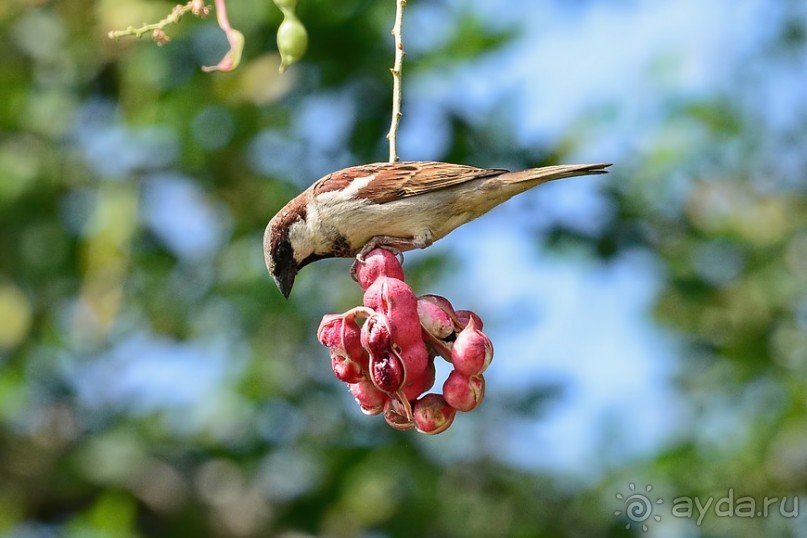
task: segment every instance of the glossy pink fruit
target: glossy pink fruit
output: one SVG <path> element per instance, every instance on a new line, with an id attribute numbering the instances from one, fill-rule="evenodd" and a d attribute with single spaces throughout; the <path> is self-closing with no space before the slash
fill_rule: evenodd
<path id="1" fill-rule="evenodd" d="M 412 376 L 407 371 L 407 378 L 403 388 L 403 393 L 405 398 L 410 401 L 416 400 L 422 394 L 431 389 L 435 382 L 436 370 L 433 360 L 429 360 L 426 368 L 420 375 Z"/>
<path id="2" fill-rule="evenodd" d="M 408 430 L 415 426 L 412 416 L 412 410 L 410 405 L 407 401 L 402 401 L 396 398 L 391 398 L 385 403 L 384 410 L 384 417 L 387 423 L 392 427 L 399 430 Z"/>
<path id="3" fill-rule="evenodd" d="M 417 302 L 417 308 L 419 320 L 422 328 L 438 339 L 444 339 L 451 335 L 454 331 L 454 323 L 449 314 L 434 302 L 420 298 Z"/>
<path id="4" fill-rule="evenodd" d="M 405 380 L 405 371 L 401 360 L 390 350 L 385 350 L 377 355 L 372 354 L 370 358 L 370 365 L 369 370 L 370 378 L 375 386 L 382 391 L 389 393 L 394 393 L 402 386 Z"/>
<path id="5" fill-rule="evenodd" d="M 448 314 L 451 319 L 456 319 L 456 313 L 452 305 L 448 299 L 444 297 L 438 295 L 430 294 L 419 296 L 419 300 L 427 301 L 432 303 Z"/>
<path id="6" fill-rule="evenodd" d="M 410 376 L 418 377 L 425 372 L 429 362 L 429 354 L 422 341 L 411 344 L 407 347 L 401 348 L 394 346 L 393 348 L 401 358 L 408 378 Z"/>
<path id="7" fill-rule="evenodd" d="M 415 426 L 419 432 L 430 434 L 438 434 L 448 429 L 453 421 L 456 414 L 456 410 L 448 404 L 441 394 L 429 393 L 424 396 L 416 402 L 413 407 L 413 411 Z"/>
<path id="8" fill-rule="evenodd" d="M 484 377 L 480 374 L 475 376 L 465 376 L 455 370 L 447 378 L 443 386 L 443 395 L 448 404 L 459 411 L 467 412 L 473 410 L 480 404 L 484 397 L 485 385 Z"/>
<path id="9" fill-rule="evenodd" d="M 446 360 L 451 362 L 451 349 L 453 346 L 453 341 L 442 340 L 435 337 L 426 331 L 422 329 L 422 338 L 427 347 L 427 352 L 433 357 L 440 356 Z"/>
<path id="10" fill-rule="evenodd" d="M 417 299 L 409 286 L 400 279 L 381 276 L 364 292 L 364 306 L 372 309 L 387 316 L 393 329 L 393 337 L 396 343 L 403 347 L 419 340 L 421 328 L 417 312 Z"/>
<path id="11" fill-rule="evenodd" d="M 397 257 L 389 250 L 382 248 L 377 248 L 368 253 L 365 257 L 364 262 L 358 262 L 356 266 L 356 277 L 361 288 L 365 290 L 371 286 L 379 276 L 388 276 L 404 281 L 404 275 L 403 269 Z"/>
<path id="12" fill-rule="evenodd" d="M 459 310 L 455 312 L 458 325 L 462 328 L 466 327 L 472 317 L 474 319 L 476 328 L 479 330 L 483 330 L 483 323 L 480 317 L 475 313 L 471 311 L 467 310 Z"/>
<path id="13" fill-rule="evenodd" d="M 347 383 L 355 383 L 361 380 L 364 376 L 364 370 L 359 363 L 344 355 L 332 348 L 330 351 L 333 372 L 338 379 Z"/>
<path id="14" fill-rule="evenodd" d="M 326 347 L 350 358 L 366 368 L 368 360 L 368 356 L 361 343 L 361 329 L 353 316 L 341 315 L 325 315 L 318 330 L 318 340 Z"/>
<path id="15" fill-rule="evenodd" d="M 365 369 L 368 367 L 369 355 L 362 345 L 361 340 L 361 329 L 355 319 L 350 317 L 344 319 L 343 326 L 343 333 L 342 344 L 347 355 L 354 361 L 358 363 Z"/>
<path id="16" fill-rule="evenodd" d="M 492 359 L 493 353 L 493 348 L 489 339 L 481 331 L 477 330 L 474 318 L 472 316 L 470 321 L 466 327 L 459 333 L 451 351 L 452 362 L 455 370 L 466 376 L 470 376 L 480 374 L 485 371 Z"/>
<path id="17" fill-rule="evenodd" d="M 372 354 L 379 354 L 383 351 L 391 348 L 392 340 L 391 328 L 388 320 L 385 315 L 376 313 L 369 317 L 363 325 L 360 338 L 362 347 Z"/>
<path id="18" fill-rule="evenodd" d="M 320 343 L 329 348 L 337 348 L 341 346 L 341 333 L 344 322 L 344 316 L 330 314 L 324 316 L 318 329 L 317 336 Z"/>
<path id="19" fill-rule="evenodd" d="M 368 415 L 375 415 L 382 412 L 385 404 L 389 398 L 389 396 L 375 387 L 369 379 L 365 378 L 358 382 L 349 385 L 349 389 L 363 412 Z"/>

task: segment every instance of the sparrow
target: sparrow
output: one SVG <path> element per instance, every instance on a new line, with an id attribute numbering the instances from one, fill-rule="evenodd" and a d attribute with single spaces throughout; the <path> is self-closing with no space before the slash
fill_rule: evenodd
<path id="1" fill-rule="evenodd" d="M 282 294 L 288 298 L 298 272 L 312 262 L 333 257 L 361 257 L 374 248 L 382 246 L 401 252 L 417 248 L 426 248 L 458 227 L 480 216 L 512 197 L 545 182 L 568 177 L 606 173 L 610 164 L 556 165 L 513 172 L 502 169 L 489 169 L 439 162 L 402 161 L 360 165 L 333 172 L 321 178 L 281 209 L 269 222 L 264 235 L 264 254 L 267 268 Z"/>

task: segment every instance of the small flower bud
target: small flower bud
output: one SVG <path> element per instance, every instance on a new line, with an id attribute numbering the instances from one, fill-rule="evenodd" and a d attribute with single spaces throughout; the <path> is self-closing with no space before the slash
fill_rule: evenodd
<path id="1" fill-rule="evenodd" d="M 387 423 L 392 427 L 398 430 L 407 430 L 412 428 L 415 424 L 412 417 L 412 410 L 408 402 L 400 400 L 396 398 L 391 398 L 385 403 L 384 410 L 384 416 Z"/>
<path id="2" fill-rule="evenodd" d="M 431 301 L 420 298 L 417 302 L 417 308 L 419 320 L 422 328 L 438 339 L 444 339 L 450 336 L 454 331 L 454 323 L 448 313 L 437 304 Z"/>
<path id="3" fill-rule="evenodd" d="M 413 411 L 415 426 L 421 433 L 431 434 L 431 435 L 440 433 L 449 428 L 456 414 L 456 410 L 448 404 L 441 394 L 429 393 L 414 403 Z"/>
<path id="4" fill-rule="evenodd" d="M 363 262 L 357 262 L 355 269 L 357 280 L 362 290 L 366 290 L 381 276 L 386 276 L 399 279 L 403 282 L 404 276 L 403 269 L 398 259 L 390 250 L 383 248 L 378 248 L 369 252 L 365 257 Z"/>
<path id="5" fill-rule="evenodd" d="M 211 7 L 206 6 L 203 0 L 191 0 L 191 10 L 194 15 L 201 18 L 204 18 L 208 16 Z"/>
<path id="6" fill-rule="evenodd" d="M 481 374 L 489 365 L 493 355 L 493 348 L 489 338 L 476 328 L 475 320 L 472 316 L 467 326 L 459 333 L 451 351 L 451 357 L 455 370 L 466 376 Z"/>
<path id="7" fill-rule="evenodd" d="M 405 372 L 404 367 L 400 359 L 389 348 L 378 355 L 373 354 L 370 358 L 370 378 L 376 387 L 387 393 L 393 393 L 399 390 L 405 380 Z"/>
<path id="8" fill-rule="evenodd" d="M 358 382 L 349 385 L 349 388 L 356 401 L 359 405 L 363 413 L 369 415 L 376 415 L 382 412 L 386 403 L 389 399 L 389 396 L 375 387 L 369 379 L 365 378 Z"/>
<path id="9" fill-rule="evenodd" d="M 468 377 L 454 370 L 447 378 L 443 386 L 443 395 L 446 401 L 452 407 L 459 411 L 467 412 L 476 408 L 484 398 L 485 384 L 484 378 L 481 374 Z"/>
<path id="10" fill-rule="evenodd" d="M 155 29 L 152 33 L 152 38 L 155 43 L 159 46 L 169 43 L 171 40 L 169 36 L 161 29 Z"/>

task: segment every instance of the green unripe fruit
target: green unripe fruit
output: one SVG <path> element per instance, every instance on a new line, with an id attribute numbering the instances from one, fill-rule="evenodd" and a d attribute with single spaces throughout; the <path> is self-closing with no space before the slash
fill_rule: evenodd
<path id="1" fill-rule="evenodd" d="M 275 5 L 280 9 L 285 12 L 293 13 L 296 8 L 297 0 L 274 0 Z"/>
<path id="2" fill-rule="evenodd" d="M 301 59 L 307 49 L 308 37 L 305 28 L 299 20 L 292 16 L 287 15 L 286 19 L 281 23 L 277 33 L 277 43 L 281 58 L 280 73 L 284 72 L 287 67 Z"/>

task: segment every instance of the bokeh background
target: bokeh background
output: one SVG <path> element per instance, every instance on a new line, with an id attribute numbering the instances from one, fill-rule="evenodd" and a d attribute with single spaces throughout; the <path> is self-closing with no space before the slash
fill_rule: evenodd
<path id="1" fill-rule="evenodd" d="M 171 2 L 135 0 L 4 0 L 0 5 L 0 536 L 24 537 L 269 536 L 399 537 L 418 536 L 807 536 L 807 495 L 807 4 L 801 0 L 710 0 L 409 0 L 405 22 L 404 114 L 399 151 L 404 159 L 430 159 L 512 169 L 564 162 L 614 162 L 613 174 L 552 183 L 513 200 L 425 251 L 407 255 L 407 275 L 418 293 L 439 293 L 480 314 L 497 349 L 484 404 L 437 437 L 392 431 L 380 417 L 365 417 L 330 371 L 327 353 L 314 339 L 321 315 L 345 310 L 361 301 L 345 260 L 319 262 L 302 272 L 290 301 L 283 299 L 265 272 L 260 242 L 265 224 L 289 198 L 332 169 L 387 158 L 393 0 L 301 0 L 298 12 L 311 37 L 305 60 L 280 77 L 274 35 L 281 15 L 269 0 L 230 0 L 230 20 L 246 37 L 245 61 L 233 74 L 203 74 L 198 67 L 215 64 L 228 47 L 214 20 L 187 18 L 167 31 L 174 41 L 160 48 L 148 40 L 109 41 L 107 31 L 163 18 Z M 767 516 L 673 515 L 674 498 L 716 499 L 778 497 Z M 626 498 L 636 492 L 658 501 L 644 523 L 626 517 Z"/>

